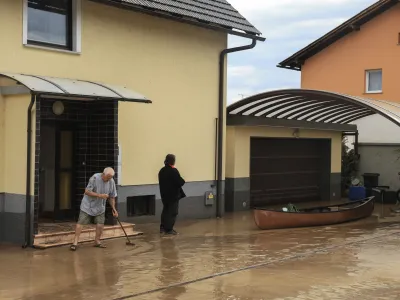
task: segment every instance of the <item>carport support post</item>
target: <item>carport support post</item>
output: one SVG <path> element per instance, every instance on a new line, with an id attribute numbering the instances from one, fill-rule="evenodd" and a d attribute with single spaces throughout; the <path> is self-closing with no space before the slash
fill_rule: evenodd
<path id="1" fill-rule="evenodd" d="M 355 137 L 354 150 L 357 157 L 359 154 L 359 134 L 358 129 L 355 133 Z"/>
<path id="2" fill-rule="evenodd" d="M 216 217 L 219 218 L 222 216 L 222 208 L 223 202 L 221 201 L 222 197 L 222 183 L 223 153 L 223 139 L 224 121 L 225 123 L 224 114 L 225 110 L 224 103 L 224 94 L 225 62 L 226 55 L 230 53 L 242 51 L 252 49 L 256 46 L 257 40 L 253 39 L 251 44 L 249 45 L 231 48 L 225 49 L 220 53 L 219 64 L 219 92 L 218 115 L 218 136 L 217 155 L 218 159 L 217 176 L 217 185 L 216 190 L 217 194 L 216 205 Z"/>

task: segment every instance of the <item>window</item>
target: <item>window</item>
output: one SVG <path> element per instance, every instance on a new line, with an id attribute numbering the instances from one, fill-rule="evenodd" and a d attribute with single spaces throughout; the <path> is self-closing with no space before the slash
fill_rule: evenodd
<path id="1" fill-rule="evenodd" d="M 80 52 L 80 0 L 25 0 L 24 13 L 24 45 L 32 45 L 65 50 Z"/>
<path id="2" fill-rule="evenodd" d="M 381 93 L 382 91 L 382 70 L 370 70 L 366 71 L 366 93 Z"/>
<path id="3" fill-rule="evenodd" d="M 135 196 L 127 197 L 127 215 L 128 217 L 147 216 L 154 216 L 155 214 L 155 195 L 146 195 L 144 196 Z"/>

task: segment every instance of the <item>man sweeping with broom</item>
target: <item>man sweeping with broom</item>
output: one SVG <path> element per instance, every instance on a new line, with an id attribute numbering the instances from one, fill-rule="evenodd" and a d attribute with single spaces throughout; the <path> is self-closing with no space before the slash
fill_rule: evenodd
<path id="1" fill-rule="evenodd" d="M 115 172 L 112 168 L 109 167 L 104 169 L 103 173 L 94 174 L 90 179 L 85 191 L 85 193 L 81 203 L 79 218 L 76 226 L 75 237 L 74 241 L 70 248 L 71 251 L 76 251 L 83 225 L 96 224 L 96 228 L 95 247 L 102 248 L 107 248 L 101 243 L 100 239 L 104 228 L 106 204 L 107 198 L 112 208 L 113 217 L 118 217 L 118 213 L 115 207 L 115 198 L 117 194 L 114 178 Z"/>

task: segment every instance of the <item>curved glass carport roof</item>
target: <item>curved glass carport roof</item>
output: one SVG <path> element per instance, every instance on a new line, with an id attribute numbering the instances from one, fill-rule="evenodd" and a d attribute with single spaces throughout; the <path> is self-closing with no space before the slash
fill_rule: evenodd
<path id="1" fill-rule="evenodd" d="M 378 114 L 386 118 L 400 126 L 400 105 L 392 102 L 358 97 L 343 94 L 317 90 L 297 89 L 289 89 L 266 92 L 246 98 L 227 107 L 227 125 L 254 125 L 299 127 L 331 130 L 352 131 L 356 130 L 356 126 L 349 123 L 371 115 Z"/>

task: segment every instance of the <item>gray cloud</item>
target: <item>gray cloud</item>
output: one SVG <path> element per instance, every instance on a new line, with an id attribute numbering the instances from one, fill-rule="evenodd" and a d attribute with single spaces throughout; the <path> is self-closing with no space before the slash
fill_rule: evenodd
<path id="1" fill-rule="evenodd" d="M 374 0 L 257 0 L 227 0 L 260 30 L 267 39 L 265 43 L 260 43 L 252 50 L 230 54 L 228 58 L 228 91 L 227 98 L 229 104 L 242 98 L 262 91 L 300 86 L 300 72 L 286 70 L 277 68 L 276 65 L 281 61 L 337 26 L 346 20 L 375 2 Z M 250 40 L 229 36 L 229 47 L 249 44 Z"/>

